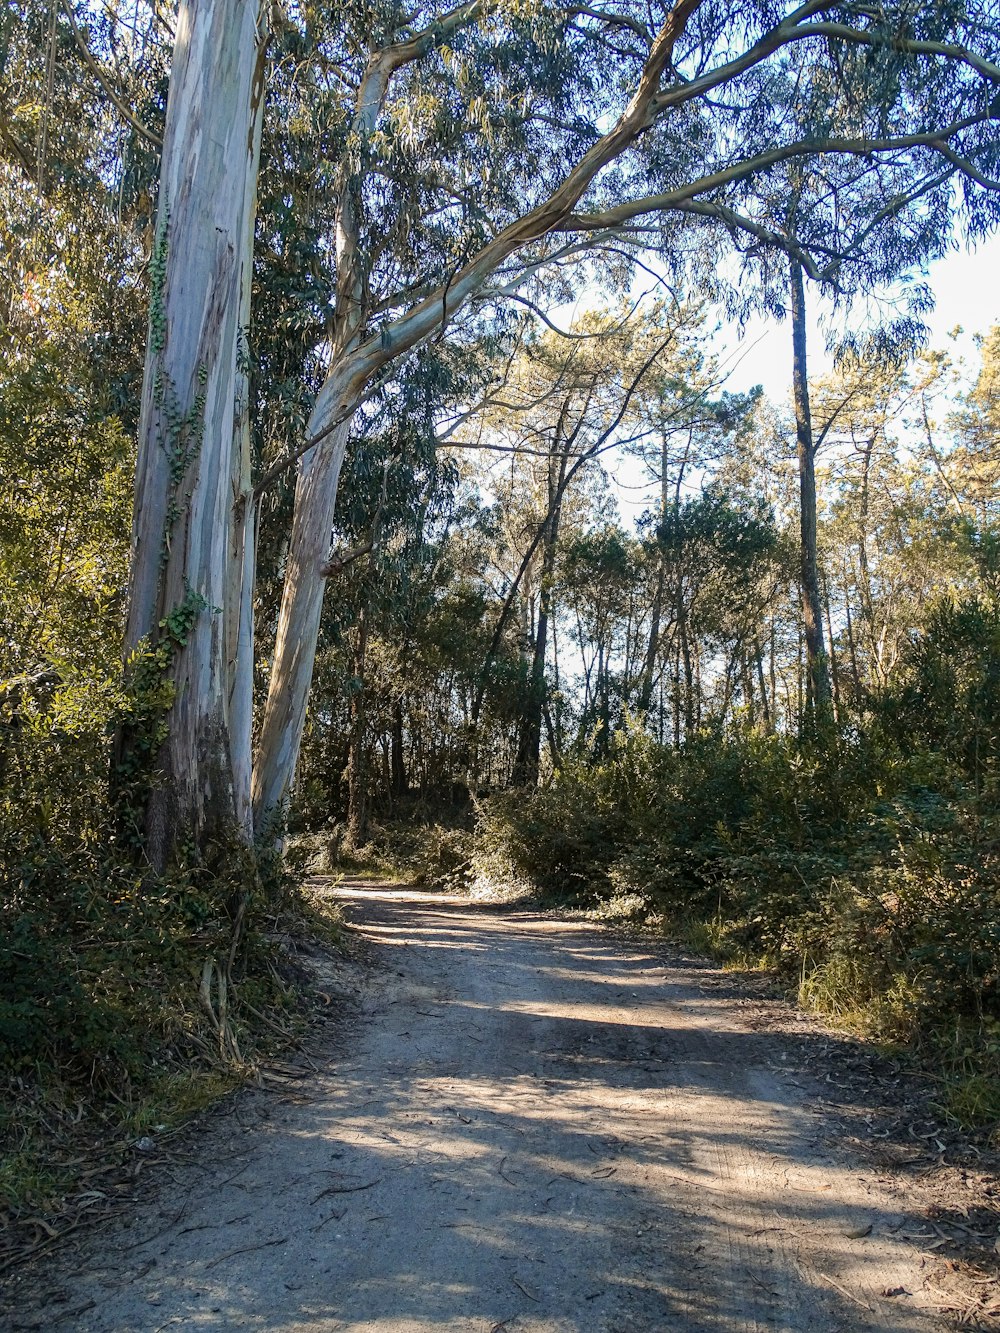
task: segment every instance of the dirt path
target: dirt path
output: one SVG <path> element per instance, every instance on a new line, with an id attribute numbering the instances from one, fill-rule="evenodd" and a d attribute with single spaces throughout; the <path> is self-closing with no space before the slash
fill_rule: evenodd
<path id="1" fill-rule="evenodd" d="M 208 1134 L 202 1161 L 184 1166 L 170 1189 L 109 1241 L 84 1248 L 63 1285 L 64 1315 L 74 1329 L 136 1333 L 173 1328 L 353 1331 L 453 1330 L 457 1333 L 623 1333 L 627 1330 L 924 1330 L 938 1327 L 906 1220 L 869 1168 L 837 1155 L 810 1081 L 810 1034 L 756 1032 L 736 1004 L 708 988 L 698 964 L 676 964 L 582 924 L 525 912 L 491 913 L 454 898 L 356 889 L 346 908 L 380 952 L 359 1017 L 329 1067 L 280 1093 L 250 1093 Z"/>

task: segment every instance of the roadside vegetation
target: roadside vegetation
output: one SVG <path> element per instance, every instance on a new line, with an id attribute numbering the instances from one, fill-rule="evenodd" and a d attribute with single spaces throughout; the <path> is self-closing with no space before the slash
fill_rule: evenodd
<path id="1" fill-rule="evenodd" d="M 738 18 L 713 0 L 666 5 L 307 6 L 212 3 L 104 7 L 22 0 L 0 16 L 0 1182 L 7 1218 L 41 1228 L 96 1151 L 123 1154 L 255 1071 L 306 1022 L 308 985 L 295 940 L 340 927 L 308 894 L 308 872 L 394 876 L 451 889 L 519 891 L 658 926 L 736 963 L 774 968 L 811 1005 L 868 1034 L 922 1051 L 948 1071 L 947 1107 L 965 1122 L 1000 1124 L 1000 950 L 997 881 L 1000 720 L 999 329 L 983 328 L 974 352 L 926 347 L 921 266 L 997 226 L 997 19 L 989 4 L 744 6 Z M 789 397 L 727 388 L 727 369 L 752 314 L 785 322 Z M 806 348 L 807 314 L 823 296 L 842 331 L 833 368 L 818 374 Z M 194 151 L 207 120 L 232 151 Z"/>
<path id="2" fill-rule="evenodd" d="M 813 387 L 816 400 L 842 408 L 819 468 L 819 545 L 823 575 L 823 664 L 831 685 L 824 706 L 809 700 L 795 558 L 798 518 L 788 417 L 764 400 L 724 405 L 698 436 L 679 427 L 682 461 L 667 460 L 671 484 L 631 534 L 607 508 L 605 484 L 579 487 L 564 511 L 561 547 L 544 574 L 542 553 L 529 561 L 519 591 L 521 602 L 495 657 L 483 664 L 505 604 L 489 593 L 504 568 L 516 572 L 546 518 L 547 491 L 533 459 L 488 485 L 509 487 L 493 509 L 448 532 L 456 565 L 422 626 L 404 630 L 405 663 L 397 667 L 400 618 L 368 627 L 369 674 L 309 736 L 297 819 L 311 829 L 316 864 L 350 874 L 352 855 L 428 884 L 477 890 L 520 888 L 613 918 L 651 923 L 734 965 L 772 968 L 809 1005 L 862 1034 L 917 1051 L 945 1078 L 941 1101 L 961 1120 L 989 1126 L 1000 1120 L 1000 934 L 997 927 L 998 749 L 1000 742 L 1000 617 L 997 544 L 992 514 L 995 365 L 1000 341 L 995 330 L 980 344 L 980 365 L 960 368 L 942 353 L 920 354 L 889 366 L 850 364 Z M 542 598 L 550 608 L 539 783 L 517 781 L 534 698 L 531 671 Z M 363 749 L 365 834 L 353 843 L 350 771 L 350 745 Z M 437 652 L 438 624 L 471 606 L 461 662 Z M 702 471 L 695 497 L 677 500 L 674 482 L 693 457 Z M 465 804 L 447 805 L 464 782 L 470 791 Z"/>

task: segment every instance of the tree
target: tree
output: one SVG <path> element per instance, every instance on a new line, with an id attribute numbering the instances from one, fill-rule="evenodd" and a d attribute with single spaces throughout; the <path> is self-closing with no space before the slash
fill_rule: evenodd
<path id="1" fill-rule="evenodd" d="M 585 234 L 593 240 L 619 236 L 638 220 L 653 213 L 720 217 L 765 239 L 780 239 L 721 203 L 720 196 L 785 161 L 827 153 L 865 156 L 926 150 L 976 156 L 983 147 L 978 131 L 989 122 L 992 88 L 1000 73 L 984 56 L 943 40 L 937 18 L 899 28 L 894 14 L 887 25 L 847 6 L 841 23 L 815 17 L 821 6 L 807 3 L 772 27 L 754 12 L 741 33 L 745 46 L 733 56 L 734 33 L 722 45 L 711 24 L 711 6 L 680 0 L 653 36 L 641 22 L 617 25 L 637 39 L 626 62 L 638 70 L 631 83 L 632 95 L 616 120 L 551 186 L 545 180 L 539 202 L 507 223 L 494 224 L 492 237 L 431 292 L 421 285 L 412 304 L 399 295 L 385 323 L 334 358 L 303 444 L 285 592 L 255 784 L 257 811 L 280 805 L 289 789 L 303 724 L 323 587 L 321 553 L 332 516 L 349 419 L 374 375 L 439 329 L 484 288 L 496 269 L 550 235 Z M 762 95 L 783 51 L 805 41 L 813 42 L 815 78 L 838 90 L 865 60 L 881 73 L 880 95 L 890 90 L 885 112 L 876 106 L 874 76 L 865 79 L 863 104 L 873 108 L 858 137 L 827 133 L 788 140 L 779 124 L 756 121 L 748 152 L 734 156 L 726 117 L 709 111 L 708 98 L 726 86 L 731 97 Z M 659 193 L 615 204 L 598 186 L 603 172 L 641 139 L 654 162 L 673 179 Z M 913 73 L 924 65 L 940 66 L 931 75 L 936 128 L 921 128 L 914 86 L 927 101 L 929 83 Z M 399 45 L 372 58 L 380 89 L 402 55 Z M 679 146 L 699 123 L 698 157 Z M 585 213 L 575 211 L 592 188 L 600 205 Z M 783 243 L 815 272 L 815 264 L 793 240 Z M 887 131 L 890 113 L 903 127 Z M 692 65 L 693 77 L 673 72 Z M 371 101 L 359 98 L 359 110 L 367 110 Z"/>
<path id="2" fill-rule="evenodd" d="M 168 736 L 156 759 L 160 779 L 152 786 L 145 820 L 147 855 L 159 867 L 186 837 L 201 845 L 251 831 L 250 784 L 254 507 L 250 501 L 249 431 L 245 364 L 263 76 L 260 4 L 216 0 L 210 6 L 182 0 L 178 13 L 161 167 L 139 444 L 127 641 L 134 651 L 144 644 L 163 647 L 173 690 Z"/>
<path id="3" fill-rule="evenodd" d="M 490 393 L 476 419 L 469 413 L 465 435 L 481 436 L 473 446 L 509 456 L 510 488 L 504 504 L 519 529 L 511 545 L 516 563 L 493 631 L 473 709 L 473 724 L 478 720 L 494 659 L 519 601 L 524 613 L 523 643 L 526 677 L 514 771 L 518 781 L 534 786 L 539 776 L 543 714 L 546 710 L 546 664 L 563 506 L 574 484 L 607 450 L 632 445 L 645 433 L 639 406 L 652 381 L 663 382 L 669 373 L 663 358 L 678 338 L 677 319 L 661 303 L 642 316 L 624 310 L 594 312 L 576 321 L 567 333 L 551 330 L 529 334 L 520 353 L 507 368 L 504 382 Z"/>
<path id="4" fill-rule="evenodd" d="M 806 343 L 806 314 L 802 266 L 795 258 L 789 260 L 791 318 L 793 350 L 793 393 L 800 486 L 800 583 L 806 654 L 806 705 L 807 725 L 822 723 L 828 712 L 831 698 L 829 672 L 824 644 L 820 578 L 817 547 L 816 454 L 819 443 L 814 436 L 809 395 Z"/>
<path id="5" fill-rule="evenodd" d="M 302 443 L 275 468 L 301 460 L 281 611 L 254 783 L 257 820 L 282 804 L 294 776 L 319 628 L 328 541 L 350 420 L 376 379 L 449 323 L 471 302 L 514 294 L 540 266 L 585 248 L 626 249 L 648 242 L 651 215 L 682 222 L 720 212 L 728 195 L 787 159 L 839 153 L 850 157 L 924 151 L 956 155 L 976 170 L 987 152 L 992 91 L 1000 73 L 980 51 L 977 24 L 923 12 L 911 21 L 844 6 L 833 21 L 811 0 L 777 22 L 754 7 L 733 31 L 708 0 L 680 0 L 657 20 L 573 9 L 540 16 L 533 30 L 514 13 L 482 13 L 476 3 L 441 13 L 421 28 L 396 10 L 379 18 L 366 41 L 337 190 L 336 304 L 330 341 L 333 357 Z M 160 639 L 175 687 L 161 786 L 152 798 L 149 826 L 156 859 L 162 859 L 185 824 L 201 839 L 228 822 L 250 835 L 245 795 L 249 773 L 250 625 L 255 500 L 275 478 L 270 468 L 250 491 L 245 439 L 234 445 L 232 403 L 242 396 L 238 330 L 247 322 L 249 227 L 255 181 L 261 45 L 256 24 L 222 0 L 208 8 L 182 3 L 164 144 L 155 290 L 140 459 L 130 640 Z M 877 74 L 862 81 L 863 102 L 892 108 L 866 118 L 862 133 L 789 136 L 767 98 L 768 83 L 788 50 L 807 42 L 816 54 L 813 79 L 837 89 L 867 60 Z M 456 169 L 422 173 L 414 193 L 412 158 L 432 148 L 440 98 L 426 124 L 405 101 L 426 68 L 452 93 Z M 209 110 L 232 150 L 192 160 L 194 193 L 212 204 L 197 220 L 179 181 L 191 134 Z M 489 147 L 504 124 L 532 146 L 516 190 L 498 188 Z M 504 76 L 525 72 L 502 117 L 490 109 L 489 57 L 499 49 L 523 51 L 523 62 L 503 61 Z M 380 210 L 373 176 L 402 180 L 407 206 L 399 229 L 362 229 Z M 199 320 L 177 255 L 197 255 L 200 291 L 226 292 L 224 311 Z M 374 304 L 366 291 L 380 254 L 396 278 Z M 217 273 L 210 260 L 224 234 L 233 248 Z M 677 227 L 660 223 L 661 243 L 669 252 Z M 469 198 L 469 173 L 489 187 Z M 184 355 L 175 331 L 191 319 Z M 390 107 L 385 94 L 393 83 L 403 96 Z M 594 111 L 593 119 L 579 116 L 573 98 Z M 441 214 L 468 225 L 438 227 Z M 199 344 L 214 321 L 213 348 Z M 171 529 L 161 577 L 160 553 Z"/>

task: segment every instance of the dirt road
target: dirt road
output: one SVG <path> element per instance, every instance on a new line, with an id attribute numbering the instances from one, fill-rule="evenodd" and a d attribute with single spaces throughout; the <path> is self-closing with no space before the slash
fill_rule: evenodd
<path id="1" fill-rule="evenodd" d="M 527 912 L 481 910 L 463 900 L 363 888 L 347 894 L 347 913 L 376 945 L 376 960 L 358 1016 L 327 1067 L 281 1092 L 247 1093 L 212 1131 L 163 1197 L 110 1239 L 82 1254 L 66 1298 L 73 1329 L 137 1333 L 168 1328 L 354 1331 L 452 1330 L 471 1333 L 623 1333 L 627 1330 L 820 1330 L 924 1330 L 938 1327 L 905 1219 L 869 1169 L 839 1156 L 811 1081 L 811 1029 L 786 1034 L 755 1030 L 736 1003 L 706 983 L 716 974 L 695 963 L 673 962 L 586 925 Z"/>

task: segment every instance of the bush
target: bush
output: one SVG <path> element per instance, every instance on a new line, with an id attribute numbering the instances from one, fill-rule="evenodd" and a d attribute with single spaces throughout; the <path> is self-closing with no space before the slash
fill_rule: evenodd
<path id="1" fill-rule="evenodd" d="M 680 751 L 664 749 L 636 731 L 618 735 L 605 762 L 567 765 L 545 790 L 493 798 L 480 814 L 475 862 L 479 874 L 525 879 L 550 899 L 588 906 L 627 902 L 630 915 L 662 916 L 673 928 L 699 922 L 723 957 L 755 958 L 802 982 L 802 999 L 897 1040 L 1000 1022 L 1000 896 L 997 877 L 1000 811 L 933 750 L 918 749 L 904 758 L 881 733 L 876 738 L 857 731 L 811 749 L 781 737 L 698 737 Z"/>
<path id="2" fill-rule="evenodd" d="M 209 849 L 158 877 L 118 835 L 129 826 L 109 794 L 113 729 L 135 710 L 114 681 L 46 676 L 0 694 L 0 1117 L 0 1189 L 13 1212 L 48 1207 L 65 1188 L 73 1167 L 57 1168 L 59 1160 L 80 1158 L 68 1141 L 101 1126 L 99 1139 L 109 1150 L 121 1134 L 132 1136 L 142 1115 L 169 1122 L 222 1086 L 231 1086 L 259 1050 L 271 1048 L 296 997 L 292 972 L 280 949 L 276 921 L 293 907 L 281 868 L 243 847 Z"/>

